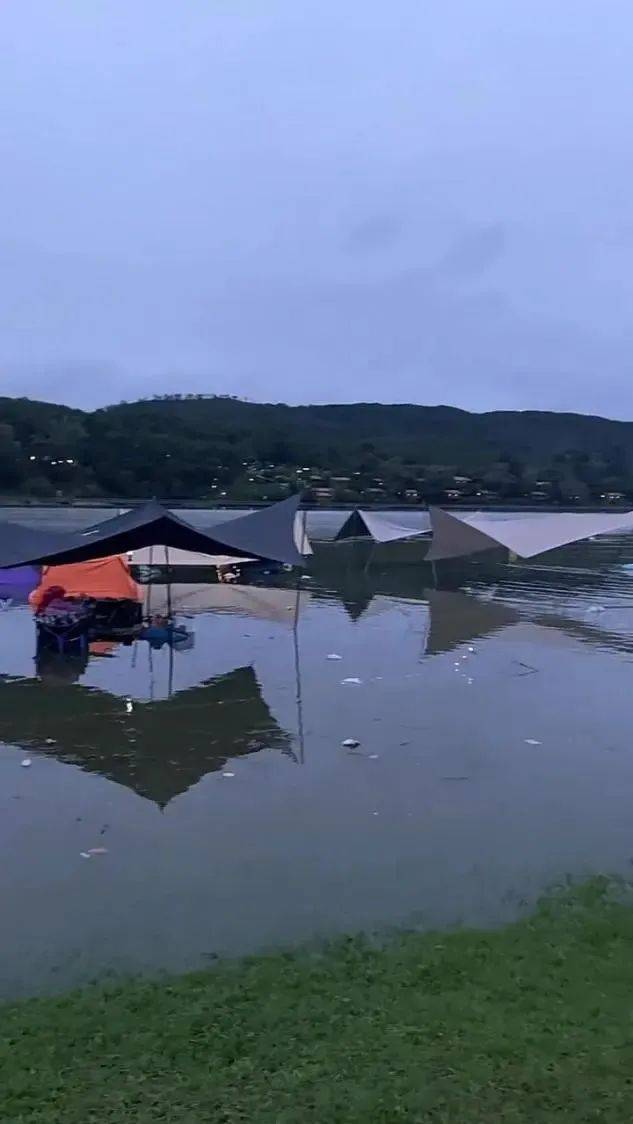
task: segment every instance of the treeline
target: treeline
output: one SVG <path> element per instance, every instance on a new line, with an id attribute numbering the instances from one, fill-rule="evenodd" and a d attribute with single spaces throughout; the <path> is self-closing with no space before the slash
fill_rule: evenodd
<path id="1" fill-rule="evenodd" d="M 0 494 L 38 499 L 108 497 L 186 499 L 204 501 L 276 499 L 302 488 L 312 499 L 353 503 L 482 500 L 582 503 L 633 499 L 633 424 L 580 415 L 531 412 L 504 412 L 477 415 L 446 407 L 368 404 L 290 407 L 283 404 L 255 404 L 224 396 L 174 396 L 116 405 L 91 412 L 25 399 L 0 399 Z"/>

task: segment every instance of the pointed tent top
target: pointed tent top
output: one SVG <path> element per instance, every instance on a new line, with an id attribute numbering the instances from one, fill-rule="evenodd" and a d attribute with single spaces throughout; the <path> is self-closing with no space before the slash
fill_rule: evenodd
<path id="1" fill-rule="evenodd" d="M 355 509 L 347 518 L 335 537 L 337 541 L 353 538 L 371 538 L 374 542 L 381 543 L 398 541 L 430 533 L 430 525 L 427 512 L 407 512 L 396 515 L 386 512 Z"/>
<path id="2" fill-rule="evenodd" d="M 280 503 L 219 525 L 207 532 L 198 529 L 154 500 L 82 531 L 61 535 L 5 523 L 0 526 L 0 567 L 35 563 L 58 564 L 91 560 L 159 544 L 206 554 L 227 554 L 252 557 L 294 565 L 303 565 L 304 561 L 296 546 L 294 533 L 295 517 L 301 498 L 298 494 Z"/>

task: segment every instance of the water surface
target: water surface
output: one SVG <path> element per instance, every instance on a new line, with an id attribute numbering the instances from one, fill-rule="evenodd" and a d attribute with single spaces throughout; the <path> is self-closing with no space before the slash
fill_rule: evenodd
<path id="1" fill-rule="evenodd" d="M 253 592 L 230 612 L 188 610 L 186 595 L 179 600 L 181 618 L 195 635 L 186 650 L 98 645 L 87 661 L 35 663 L 34 624 L 28 607 L 8 603 L 0 614 L 0 810 L 2 925 L 0 929 L 0 989 L 5 996 L 56 988 L 112 972 L 175 970 L 207 964 L 217 955 L 234 955 L 366 927 L 500 923 L 527 908 L 551 883 L 600 871 L 629 875 L 633 858 L 633 762 L 630 691 L 633 633 L 633 539 L 615 537 L 561 551 L 533 566 L 446 568 L 435 589 L 424 566 L 318 573 L 303 585 L 297 616 L 296 588 Z M 340 744 L 350 737 L 361 743 L 351 752 Z M 107 852 L 82 859 L 95 846 Z"/>

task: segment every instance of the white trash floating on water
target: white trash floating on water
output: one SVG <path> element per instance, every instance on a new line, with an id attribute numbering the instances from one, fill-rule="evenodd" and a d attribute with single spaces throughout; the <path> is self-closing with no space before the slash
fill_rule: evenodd
<path id="1" fill-rule="evenodd" d="M 348 677 L 341 681 L 342 684 L 361 685 L 363 681 L 359 678 L 355 677 Z"/>
<path id="2" fill-rule="evenodd" d="M 531 738 L 527 738 L 526 740 L 525 738 L 525 743 L 532 746 L 538 746 L 542 744 L 542 742 L 538 740 Z"/>
<path id="3" fill-rule="evenodd" d="M 334 653 L 332 653 L 327 655 L 327 660 L 332 661 L 338 661 L 342 660 L 343 657 L 341 655 Z"/>
<path id="4" fill-rule="evenodd" d="M 344 748 L 356 748 L 360 745 L 359 741 L 353 738 L 347 738 L 341 743 Z"/>
<path id="5" fill-rule="evenodd" d="M 32 762 L 30 758 L 26 758 L 21 761 L 21 765 L 23 768 L 27 768 L 31 766 Z"/>
<path id="6" fill-rule="evenodd" d="M 232 778 L 235 776 L 234 772 L 227 771 L 222 773 L 222 777 L 227 778 Z"/>

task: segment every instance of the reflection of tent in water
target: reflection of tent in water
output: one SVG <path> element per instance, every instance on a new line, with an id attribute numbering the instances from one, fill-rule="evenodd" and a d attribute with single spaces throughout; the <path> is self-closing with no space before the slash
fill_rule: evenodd
<path id="1" fill-rule="evenodd" d="M 490 635 L 517 622 L 520 618 L 516 610 L 504 604 L 481 600 L 459 592 L 427 590 L 425 596 L 428 603 L 430 615 L 430 625 L 426 646 L 426 653 L 430 655 L 450 651 L 461 645 Z"/>
<path id="2" fill-rule="evenodd" d="M 301 589 L 268 588 L 246 585 L 202 584 L 153 585 L 147 589 L 147 611 L 153 614 L 166 614 L 170 612 L 186 615 L 193 615 L 208 612 L 231 613 L 284 624 L 293 624 L 295 612 L 306 607 L 310 597 L 309 591 Z"/>
<path id="3" fill-rule="evenodd" d="M 77 685 L 50 687 L 38 680 L 3 680 L 0 685 L 3 701 L 0 713 L 0 740 L 25 747 L 35 748 L 60 760 L 106 777 L 163 806 L 176 795 L 186 791 L 208 773 L 222 769 L 229 757 L 243 756 L 268 748 L 291 754 L 291 738 L 276 722 L 262 696 L 253 667 L 242 667 L 159 702 L 136 704 L 129 714 L 122 699 Z"/>

